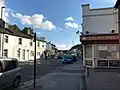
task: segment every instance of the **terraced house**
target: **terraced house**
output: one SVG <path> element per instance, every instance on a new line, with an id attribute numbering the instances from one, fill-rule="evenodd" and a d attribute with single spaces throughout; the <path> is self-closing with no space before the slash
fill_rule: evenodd
<path id="1" fill-rule="evenodd" d="M 35 46 L 34 39 L 33 35 L 29 34 L 29 29 L 27 34 L 26 34 L 20 31 L 14 30 L 9 30 L 6 26 L 5 22 L 2 20 L 0 20 L 1 24 L 0 22 L 0 57 L 5 57 L 16 58 L 20 61 L 24 61 L 33 60 L 34 58 L 34 48 Z M 42 39 L 37 37 L 36 40 L 36 55 L 37 55 L 36 57 L 37 59 L 42 57 L 43 58 L 45 57 L 44 52 L 46 49 L 46 45 L 47 41 L 46 43 L 45 39 Z"/>

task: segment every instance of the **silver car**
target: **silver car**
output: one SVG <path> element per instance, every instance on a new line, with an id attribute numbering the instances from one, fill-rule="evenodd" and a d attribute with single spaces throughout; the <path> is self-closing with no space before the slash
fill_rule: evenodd
<path id="1" fill-rule="evenodd" d="M 13 88 L 17 88 L 18 87 L 20 83 L 21 77 L 20 73 L 21 69 L 22 68 L 18 67 L 18 60 L 14 58 L 7 58 L 5 59 L 0 59 L 0 90 L 1 90 L 7 87 L 12 86 Z"/>

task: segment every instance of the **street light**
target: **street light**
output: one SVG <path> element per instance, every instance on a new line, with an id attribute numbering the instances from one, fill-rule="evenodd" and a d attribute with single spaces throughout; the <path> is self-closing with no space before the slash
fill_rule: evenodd
<path id="1" fill-rule="evenodd" d="M 5 7 L 6 6 L 2 6 L 1 9 L 1 20 L 3 16 L 3 10 Z"/>

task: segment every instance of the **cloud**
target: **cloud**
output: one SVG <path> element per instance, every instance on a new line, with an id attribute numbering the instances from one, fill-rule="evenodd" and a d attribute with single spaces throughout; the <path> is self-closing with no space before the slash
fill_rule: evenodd
<path id="1" fill-rule="evenodd" d="M 54 25 L 53 24 L 51 21 L 47 20 L 44 22 L 43 21 L 42 28 L 44 29 L 53 30 L 51 29 L 56 29 L 56 26 Z"/>
<path id="2" fill-rule="evenodd" d="M 64 21 L 74 21 L 73 17 L 68 17 L 64 19 L 66 20 Z"/>
<path id="3" fill-rule="evenodd" d="M 32 25 L 35 27 L 33 28 L 38 28 L 46 30 L 51 30 L 56 29 L 56 26 L 50 21 L 45 19 L 45 17 L 41 14 L 35 14 L 31 16 L 27 15 L 23 15 L 19 13 L 14 13 L 12 10 L 11 15 L 12 16 L 20 20 L 20 21 L 24 26 L 24 24 L 28 25 Z"/>
<path id="4" fill-rule="evenodd" d="M 66 28 L 71 28 L 75 29 L 79 28 L 79 25 L 77 23 L 71 22 L 66 22 L 65 25 Z"/>
<path id="5" fill-rule="evenodd" d="M 57 49 L 62 50 L 69 50 L 72 46 L 68 44 L 56 44 Z"/>

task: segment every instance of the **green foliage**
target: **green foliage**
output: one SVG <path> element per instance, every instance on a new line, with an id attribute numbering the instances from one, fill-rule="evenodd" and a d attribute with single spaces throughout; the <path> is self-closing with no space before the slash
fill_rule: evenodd
<path id="1" fill-rule="evenodd" d="M 20 31 L 19 27 L 15 24 L 13 25 L 9 25 L 9 29 L 12 30 Z"/>
<path id="2" fill-rule="evenodd" d="M 30 27 L 23 27 L 25 28 L 20 31 L 26 34 L 28 33 L 28 29 L 31 35 L 32 34 L 34 33 L 32 28 Z"/>
<path id="3" fill-rule="evenodd" d="M 81 49 L 82 51 L 82 44 L 78 44 L 74 46 L 69 50 L 77 49 Z"/>

